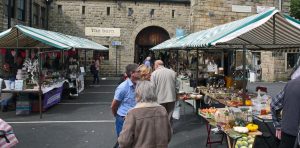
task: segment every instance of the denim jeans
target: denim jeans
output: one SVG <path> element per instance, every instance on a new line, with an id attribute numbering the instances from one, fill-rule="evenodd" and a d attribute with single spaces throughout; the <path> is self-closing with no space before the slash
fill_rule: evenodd
<path id="1" fill-rule="evenodd" d="M 117 135 L 119 138 L 119 135 L 122 130 L 122 129 L 124 122 L 124 117 L 122 116 L 116 115 L 115 126 Z"/>
<path id="2" fill-rule="evenodd" d="M 93 81 L 94 85 L 96 82 L 99 83 L 99 74 L 98 76 L 99 71 L 97 70 L 96 69 L 93 75 L 94 79 Z"/>

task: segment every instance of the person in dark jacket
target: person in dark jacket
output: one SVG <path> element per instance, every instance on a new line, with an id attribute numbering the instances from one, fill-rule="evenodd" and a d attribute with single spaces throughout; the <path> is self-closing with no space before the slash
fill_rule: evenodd
<path id="1" fill-rule="evenodd" d="M 292 80 L 287 83 L 285 87 L 276 97 L 272 98 L 271 107 L 272 117 L 274 125 L 276 129 L 276 137 L 281 140 L 279 148 L 293 148 L 295 144 L 296 140 L 296 137 L 298 133 L 300 121 L 300 106 L 299 108 L 300 102 L 300 67 L 298 67 L 298 68 L 294 73 L 291 78 Z M 282 110 L 282 114 L 281 116 L 281 112 Z"/>

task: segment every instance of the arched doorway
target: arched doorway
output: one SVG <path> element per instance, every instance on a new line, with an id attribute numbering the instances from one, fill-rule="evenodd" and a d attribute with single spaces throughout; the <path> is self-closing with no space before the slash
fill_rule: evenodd
<path id="1" fill-rule="evenodd" d="M 156 26 L 149 26 L 140 31 L 137 36 L 135 42 L 135 51 L 134 62 L 139 64 L 143 62 L 146 57 L 152 54 L 153 55 L 154 55 L 152 51 L 149 50 L 149 49 L 162 42 L 169 39 L 170 37 L 168 32 L 164 29 L 160 27 Z"/>

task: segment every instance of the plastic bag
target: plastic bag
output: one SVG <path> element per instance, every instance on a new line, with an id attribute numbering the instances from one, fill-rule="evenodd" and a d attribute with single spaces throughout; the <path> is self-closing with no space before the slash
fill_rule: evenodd
<path id="1" fill-rule="evenodd" d="M 180 116 L 180 104 L 178 100 L 175 104 L 175 106 L 172 116 L 173 118 L 179 120 Z"/>

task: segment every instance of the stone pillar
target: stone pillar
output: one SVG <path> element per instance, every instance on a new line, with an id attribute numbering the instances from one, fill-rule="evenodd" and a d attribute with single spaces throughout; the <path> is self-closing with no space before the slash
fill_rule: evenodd
<path id="1" fill-rule="evenodd" d="M 272 56 L 272 52 L 268 51 L 265 51 L 261 52 L 261 60 L 262 76 L 262 80 L 265 81 L 275 81 L 274 66 L 275 68 L 274 61 L 274 57 Z"/>

